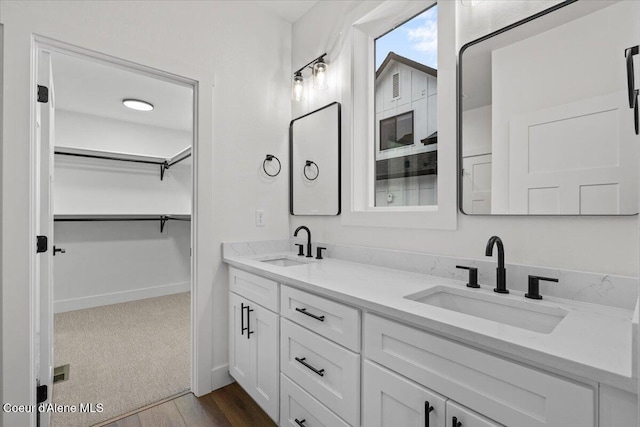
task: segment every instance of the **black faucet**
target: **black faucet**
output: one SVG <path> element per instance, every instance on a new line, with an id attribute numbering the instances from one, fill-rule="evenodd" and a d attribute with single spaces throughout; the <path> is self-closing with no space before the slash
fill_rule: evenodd
<path id="1" fill-rule="evenodd" d="M 506 294 L 510 292 L 506 288 L 506 271 L 504 265 L 504 248 L 503 244 L 501 240 L 498 236 L 492 236 L 487 243 L 485 254 L 487 256 L 492 256 L 494 244 L 498 246 L 498 251 L 497 285 L 494 291 L 498 293 Z"/>
<path id="2" fill-rule="evenodd" d="M 298 233 L 301 229 L 306 231 L 308 235 L 307 248 L 307 252 L 306 257 L 313 257 L 312 253 L 311 234 L 311 233 L 308 227 L 304 226 L 299 226 L 294 232 L 294 237 L 298 235 Z"/>

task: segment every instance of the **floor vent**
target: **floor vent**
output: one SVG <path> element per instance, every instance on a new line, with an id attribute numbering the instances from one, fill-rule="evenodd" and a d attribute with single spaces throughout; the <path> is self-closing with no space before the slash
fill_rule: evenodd
<path id="1" fill-rule="evenodd" d="M 53 381 L 53 383 L 55 383 L 68 380 L 69 378 L 70 365 L 66 363 L 66 365 L 59 366 L 54 368 Z"/>

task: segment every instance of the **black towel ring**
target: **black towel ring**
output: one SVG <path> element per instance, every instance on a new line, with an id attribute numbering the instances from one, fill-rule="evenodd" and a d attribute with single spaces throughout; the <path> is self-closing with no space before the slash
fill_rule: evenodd
<path id="1" fill-rule="evenodd" d="M 267 176 L 274 177 L 276 176 L 280 173 L 281 169 L 281 163 L 280 161 L 275 155 L 267 154 L 265 159 L 263 162 L 263 169 Z M 270 174 L 266 169 L 266 162 L 268 161 L 272 161 L 274 158 L 278 163 L 278 168 L 277 172 L 274 173 L 276 174 Z"/>
<path id="2" fill-rule="evenodd" d="M 305 167 L 304 165 L 303 171 L 304 175 L 308 180 L 313 181 L 317 179 L 319 175 L 319 169 L 318 165 L 314 162 L 310 160 L 306 160 Z M 311 166 L 311 165 L 315 165 L 316 171 L 315 177 L 312 178 L 307 175 L 307 168 Z"/>

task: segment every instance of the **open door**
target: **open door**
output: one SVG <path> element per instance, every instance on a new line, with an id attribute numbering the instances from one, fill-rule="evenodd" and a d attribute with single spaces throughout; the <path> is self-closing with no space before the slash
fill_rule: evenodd
<path id="1" fill-rule="evenodd" d="M 51 53 L 38 46 L 36 53 L 37 57 L 36 126 L 35 132 L 36 140 L 36 208 L 35 227 L 40 243 L 36 259 L 35 338 L 35 368 L 37 383 L 37 403 L 49 403 L 51 398 L 53 383 L 53 249 L 54 235 L 52 201 L 53 167 L 53 136 L 54 110 Z M 50 412 L 37 413 L 37 426 L 47 427 L 50 425 Z"/>

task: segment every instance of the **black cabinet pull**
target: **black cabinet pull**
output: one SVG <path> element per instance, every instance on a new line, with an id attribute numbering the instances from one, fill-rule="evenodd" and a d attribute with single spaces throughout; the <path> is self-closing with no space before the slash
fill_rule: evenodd
<path id="1" fill-rule="evenodd" d="M 430 425 L 430 414 L 434 409 L 434 407 L 430 405 L 429 401 L 425 401 L 425 427 L 429 427 Z"/>
<path id="2" fill-rule="evenodd" d="M 250 335 L 254 333 L 256 331 L 251 331 L 250 328 L 250 313 L 254 311 L 253 309 L 249 309 L 251 308 L 247 305 L 246 307 L 247 311 L 247 338 L 250 339 Z"/>
<path id="3" fill-rule="evenodd" d="M 304 422 L 305 424 L 306 419 L 300 420 L 299 421 L 296 417 L 294 420 L 298 426 L 305 427 Z"/>
<path id="4" fill-rule="evenodd" d="M 306 311 L 308 309 L 304 308 L 297 308 L 296 306 L 295 310 L 301 313 L 320 321 L 324 322 L 325 318 L 325 316 L 324 315 L 320 316 L 315 315 Z"/>
<path id="5" fill-rule="evenodd" d="M 635 131 L 636 135 L 640 134 L 639 114 L 638 109 L 639 109 L 638 102 L 638 96 L 640 91 L 637 89 L 633 92 L 635 92 L 634 113 L 634 121 Z"/>
<path id="6" fill-rule="evenodd" d="M 241 304 L 241 314 L 240 312 L 241 318 L 241 335 L 244 335 L 244 331 L 249 329 L 246 327 L 244 325 L 244 312 L 245 308 L 248 308 L 248 306 L 245 306 L 242 302 Z"/>
<path id="7" fill-rule="evenodd" d="M 625 53 L 628 85 L 629 105 L 630 108 L 634 108 L 637 103 L 637 98 L 635 95 L 636 90 L 635 89 L 633 57 L 639 53 L 639 46 L 637 45 L 630 48 L 625 49 Z"/>
<path id="8" fill-rule="evenodd" d="M 452 417 L 452 427 L 462 427 L 462 423 L 458 421 L 457 417 L 453 416 L 455 417 Z"/>
<path id="9" fill-rule="evenodd" d="M 295 360 L 300 363 L 304 366 L 311 370 L 318 375 L 323 377 L 324 375 L 324 369 L 320 369 L 320 370 L 317 369 L 305 362 L 306 358 L 301 358 L 295 357 Z"/>

